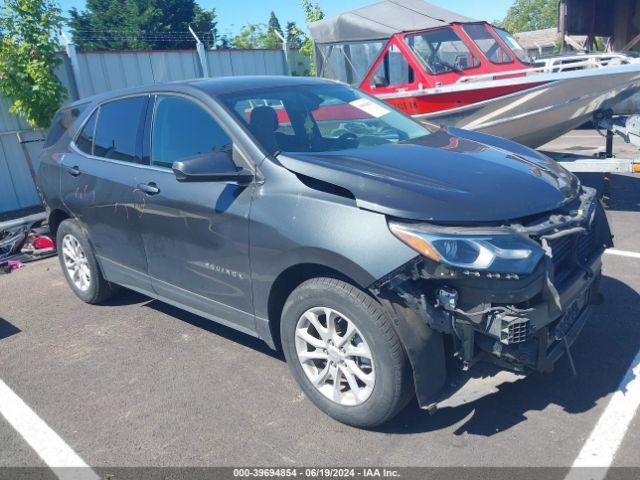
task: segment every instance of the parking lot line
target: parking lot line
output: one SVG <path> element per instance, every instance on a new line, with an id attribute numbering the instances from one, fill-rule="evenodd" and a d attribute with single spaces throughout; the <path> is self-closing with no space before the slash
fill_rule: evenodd
<path id="1" fill-rule="evenodd" d="M 633 360 L 619 386 L 573 464 L 572 470 L 566 478 L 586 478 L 579 470 L 584 467 L 598 467 L 597 471 L 590 471 L 588 478 L 595 480 L 605 478 L 609 467 L 613 462 L 616 453 L 619 448 L 640 404 L 640 350 Z"/>
<path id="2" fill-rule="evenodd" d="M 0 378 L 0 413 L 7 421 L 24 439 L 29 445 L 53 471 L 60 480 L 99 480 L 98 476 L 64 441 L 59 435 L 55 432 L 16 394 Z"/>
<path id="3" fill-rule="evenodd" d="M 618 256 L 621 256 L 640 259 L 640 253 L 634 252 L 615 249 L 606 249 L 605 253 Z"/>

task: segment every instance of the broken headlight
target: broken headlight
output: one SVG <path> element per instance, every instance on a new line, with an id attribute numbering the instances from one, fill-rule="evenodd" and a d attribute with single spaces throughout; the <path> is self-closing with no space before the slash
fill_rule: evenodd
<path id="1" fill-rule="evenodd" d="M 501 273 L 513 273 L 524 274 L 532 272 L 544 254 L 541 247 L 529 239 L 518 234 L 500 229 L 494 231 L 485 229 L 466 229 L 446 227 L 439 228 L 423 224 L 408 224 L 390 221 L 389 228 L 394 235 L 406 244 L 427 258 L 455 267 L 472 270 L 483 270 Z"/>

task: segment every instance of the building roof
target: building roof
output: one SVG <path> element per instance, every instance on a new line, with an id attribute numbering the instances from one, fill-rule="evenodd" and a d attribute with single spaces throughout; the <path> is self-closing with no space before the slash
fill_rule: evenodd
<path id="1" fill-rule="evenodd" d="M 514 34 L 519 44 L 526 49 L 532 49 L 542 47 L 542 48 L 555 46 L 558 36 L 558 29 L 554 27 L 552 28 L 522 32 Z"/>
<path id="2" fill-rule="evenodd" d="M 432 28 L 451 24 L 457 22 L 474 22 L 475 20 L 427 3 L 420 0 L 383 0 L 376 3 L 312 23 L 308 26 L 315 43 L 337 43 L 370 41 L 387 39 L 397 33 Z"/>
<path id="3" fill-rule="evenodd" d="M 526 49 L 548 48 L 555 47 L 559 34 L 557 28 L 553 27 L 552 28 L 522 32 L 514 34 L 519 44 Z M 571 36 L 571 38 L 579 44 L 583 44 L 586 40 L 586 36 Z"/>

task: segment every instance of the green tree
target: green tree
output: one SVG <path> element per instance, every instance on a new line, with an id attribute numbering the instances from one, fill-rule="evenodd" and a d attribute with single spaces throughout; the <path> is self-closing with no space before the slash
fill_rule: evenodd
<path id="1" fill-rule="evenodd" d="M 516 0 L 514 4 L 510 7 L 506 16 L 498 25 L 507 30 L 513 33 L 550 28 L 558 25 L 558 0 Z"/>
<path id="2" fill-rule="evenodd" d="M 10 112 L 25 118 L 31 125 L 41 128 L 48 127 L 53 116 L 65 97 L 66 91 L 54 73 L 55 69 L 61 62 L 58 52 L 60 48 L 57 38 L 62 22 L 61 12 L 52 0 L 4 0 L 4 7 L 0 14 L 0 91 L 11 100 Z"/>
<path id="3" fill-rule="evenodd" d="M 282 48 L 282 41 L 278 35 L 283 36 L 283 32 L 279 21 L 277 17 L 273 11 L 271 11 L 270 16 L 268 23 L 267 33 L 264 40 L 264 48 L 278 49 Z"/>
<path id="4" fill-rule="evenodd" d="M 145 48 L 154 49 L 189 49 L 194 47 L 194 41 L 188 30 L 189 24 L 198 32 L 215 32 L 217 26 L 215 10 L 205 10 L 198 6 L 194 0 L 87 0 L 86 9 L 81 12 L 74 8 L 70 10 L 69 25 L 77 45 L 82 50 L 96 49 L 100 50 L 137 49 Z M 209 34 L 206 38 L 211 46 Z"/>
<path id="5" fill-rule="evenodd" d="M 245 49 L 257 49 L 264 48 L 267 34 L 264 24 L 258 23 L 251 23 L 244 26 L 240 31 L 233 39 L 231 43 L 234 48 Z"/>
<path id="6" fill-rule="evenodd" d="M 202 9 L 199 5 L 195 5 L 193 21 L 190 23 L 195 32 L 201 32 L 201 39 L 205 44 L 207 48 L 213 48 L 217 43 L 218 47 L 223 40 L 219 35 L 217 28 L 217 15 L 215 9 L 207 10 Z"/>
<path id="7" fill-rule="evenodd" d="M 217 48 L 223 49 L 227 49 L 232 48 L 233 44 L 232 43 L 232 39 L 230 38 L 230 34 L 226 33 L 220 36 L 217 40 Z"/>
<path id="8" fill-rule="evenodd" d="M 155 46 L 142 35 L 144 24 L 150 22 L 154 16 L 158 15 L 157 11 L 149 9 L 141 10 L 141 5 L 135 0 L 87 0 L 87 9 L 82 12 L 73 7 L 69 12 L 70 18 L 68 22 L 76 44 L 80 50 L 116 50 L 149 49 Z"/>
<path id="9" fill-rule="evenodd" d="M 271 11 L 269 20 L 268 25 L 268 31 L 276 31 L 280 33 L 281 34 L 283 34 L 282 27 L 281 29 L 280 23 L 277 17 L 273 11 Z"/>
<path id="10" fill-rule="evenodd" d="M 302 0 L 302 6 L 304 11 L 307 24 L 323 19 L 325 16 L 318 3 L 311 4 L 311 0 Z M 306 38 L 303 43 L 300 52 L 310 58 L 310 74 L 315 76 L 315 65 L 313 59 L 313 42 L 311 38 Z"/>
<path id="11" fill-rule="evenodd" d="M 286 37 L 287 45 L 289 49 L 300 49 L 307 38 L 306 34 L 300 30 L 298 28 L 295 22 L 287 22 L 286 29 Z"/>

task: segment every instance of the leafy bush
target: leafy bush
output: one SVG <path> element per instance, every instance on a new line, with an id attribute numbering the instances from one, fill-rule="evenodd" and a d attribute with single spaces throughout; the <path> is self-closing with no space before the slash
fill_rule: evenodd
<path id="1" fill-rule="evenodd" d="M 46 129 L 66 95 L 66 90 L 54 73 L 55 69 L 62 61 L 58 54 L 60 47 L 57 36 L 62 24 L 61 12 L 52 0 L 5 0 L 4 10 L 0 14 L 0 91 L 12 101 L 10 112 L 25 118 L 33 126 Z"/>
<path id="2" fill-rule="evenodd" d="M 312 4 L 310 0 L 302 0 L 302 6 L 304 11 L 307 24 L 324 19 L 325 15 L 318 3 Z M 310 74 L 315 76 L 315 68 L 313 50 L 313 40 L 309 37 L 304 40 L 299 52 L 310 58 Z"/>

